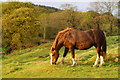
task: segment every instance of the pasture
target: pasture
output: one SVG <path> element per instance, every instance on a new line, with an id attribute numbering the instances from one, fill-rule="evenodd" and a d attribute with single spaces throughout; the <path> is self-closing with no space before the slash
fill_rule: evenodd
<path id="1" fill-rule="evenodd" d="M 93 47 L 87 50 L 75 50 L 77 62 L 78 64 L 77 66 L 71 67 L 72 61 L 70 51 L 68 54 L 65 59 L 65 64 L 59 64 L 61 61 L 64 48 L 63 47 L 60 51 L 60 56 L 58 60 L 57 65 L 50 65 L 50 61 L 49 52 L 51 46 L 53 42 L 47 43 L 36 47 L 30 48 L 28 48 L 24 50 L 18 51 L 9 55 L 3 56 L 2 63 L 2 77 L 5 78 L 118 78 L 118 65 L 119 67 L 118 58 L 119 58 L 118 53 L 118 44 L 120 44 L 117 36 L 110 36 L 108 37 L 107 38 L 107 57 L 105 66 L 101 67 L 92 67 L 93 63 L 95 62 L 96 56 L 96 49 Z"/>

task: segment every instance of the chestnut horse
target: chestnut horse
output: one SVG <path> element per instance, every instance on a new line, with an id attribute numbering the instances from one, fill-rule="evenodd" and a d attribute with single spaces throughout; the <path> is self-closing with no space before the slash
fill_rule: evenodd
<path id="1" fill-rule="evenodd" d="M 77 64 L 75 60 L 75 53 L 74 51 L 75 49 L 84 50 L 91 48 L 92 46 L 96 46 L 95 47 L 97 51 L 97 57 L 95 62 L 93 66 L 93 67 L 98 66 L 98 62 L 99 58 L 100 60 L 100 64 L 99 66 L 101 66 L 105 63 L 104 61 L 106 54 L 106 37 L 105 33 L 101 30 L 96 29 L 92 29 L 84 31 L 80 31 L 72 28 L 68 28 L 64 30 L 63 30 L 58 33 L 52 46 L 50 50 L 50 56 L 51 58 L 50 63 L 52 64 L 56 64 L 57 60 L 59 56 L 59 50 L 62 49 L 60 48 L 64 46 L 65 48 L 62 60 L 62 63 L 64 63 L 64 59 L 68 52 L 70 49 L 70 51 L 72 55 L 72 59 L 73 63 L 72 66 L 76 65 Z"/>

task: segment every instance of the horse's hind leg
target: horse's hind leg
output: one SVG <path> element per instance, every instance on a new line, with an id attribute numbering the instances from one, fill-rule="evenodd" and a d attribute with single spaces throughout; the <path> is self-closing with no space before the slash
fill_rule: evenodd
<path id="1" fill-rule="evenodd" d="M 100 58 L 100 51 L 101 51 L 100 47 L 98 47 L 96 48 L 97 52 L 97 57 L 95 62 L 93 66 L 94 67 L 98 66 L 98 62 Z"/>
<path id="2" fill-rule="evenodd" d="M 100 54 L 100 65 L 98 66 L 102 66 L 106 63 L 104 61 L 106 54 L 104 51 L 101 51 Z"/>
<path id="3" fill-rule="evenodd" d="M 93 66 L 94 67 L 98 66 L 99 56 L 99 54 L 97 54 L 97 57 L 95 62 Z"/>
<path id="4" fill-rule="evenodd" d="M 105 53 L 105 52 L 101 50 L 101 47 L 97 47 L 96 50 L 97 48 L 97 57 L 95 62 L 93 66 L 94 67 L 98 66 L 98 63 L 98 62 L 100 58 L 100 65 L 99 66 L 103 66 L 104 65 Z"/>
<path id="5" fill-rule="evenodd" d="M 69 49 L 65 47 L 65 48 L 62 60 L 61 64 L 64 64 L 64 59 L 66 56 L 69 50 Z"/>
<path id="6" fill-rule="evenodd" d="M 102 46 L 102 50 L 100 54 L 100 66 L 102 66 L 106 63 L 104 62 L 106 55 L 106 40 L 105 40 Z"/>

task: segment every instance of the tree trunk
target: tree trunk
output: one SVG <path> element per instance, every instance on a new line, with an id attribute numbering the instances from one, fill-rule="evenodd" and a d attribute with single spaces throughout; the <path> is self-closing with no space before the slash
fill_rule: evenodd
<path id="1" fill-rule="evenodd" d="M 113 31 L 112 26 L 112 20 L 110 23 L 110 32 L 112 36 L 112 29 Z"/>
<path id="2" fill-rule="evenodd" d="M 97 29 L 100 29 L 100 26 L 98 22 L 97 27 Z"/>
<path id="3" fill-rule="evenodd" d="M 44 26 L 43 31 L 43 38 L 45 41 L 46 37 L 46 28 Z"/>

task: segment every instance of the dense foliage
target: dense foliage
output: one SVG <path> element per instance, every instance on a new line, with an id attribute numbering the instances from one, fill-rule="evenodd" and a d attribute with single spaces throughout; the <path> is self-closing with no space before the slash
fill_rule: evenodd
<path id="1" fill-rule="evenodd" d="M 3 35 L 2 41 L 3 45 L 2 45 L 5 53 L 9 53 L 15 51 L 15 50 L 19 50 L 33 46 L 38 45 L 40 42 L 40 40 L 53 39 L 54 39 L 56 35 L 58 32 L 59 31 L 68 27 L 73 27 L 80 30 L 85 30 L 93 28 L 100 29 L 104 30 L 107 34 L 108 35 L 117 35 L 118 27 L 118 19 L 115 17 L 106 13 L 102 14 L 92 11 L 84 12 L 74 11 L 69 9 L 67 10 L 61 10 L 51 7 L 42 6 L 38 5 L 35 5 L 31 3 L 15 2 L 7 2 L 2 4 L 2 37 Z"/>
<path id="2" fill-rule="evenodd" d="M 41 32 L 42 22 L 39 20 L 42 18 L 40 18 L 43 13 L 49 13 L 57 11 L 55 9 L 51 9 L 47 10 L 49 9 L 42 8 L 31 3 L 15 2 L 11 2 L 7 3 L 3 3 L 2 8 L 3 15 L 2 16 L 2 25 L 3 29 L 2 27 L 3 35 L 2 33 L 3 39 L 2 44 L 3 42 L 3 48 L 6 53 L 8 53 L 14 50 L 18 50 L 33 46 L 37 44 L 38 44 L 38 43 L 40 39 L 40 34 L 42 34 Z"/>

